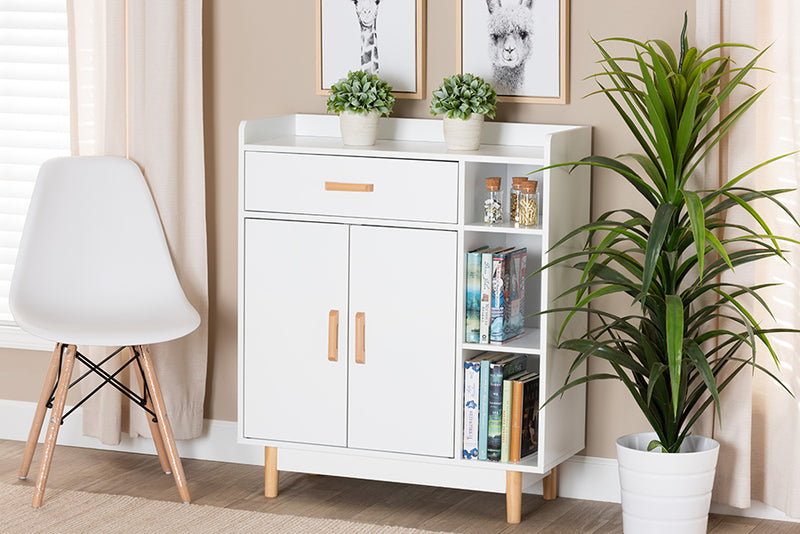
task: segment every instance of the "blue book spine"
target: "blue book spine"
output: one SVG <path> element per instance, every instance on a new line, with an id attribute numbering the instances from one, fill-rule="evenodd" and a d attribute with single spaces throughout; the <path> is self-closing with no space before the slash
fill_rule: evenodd
<path id="1" fill-rule="evenodd" d="M 479 413 L 479 431 L 478 436 L 479 440 L 478 455 L 479 460 L 487 460 L 488 440 L 487 442 L 488 432 L 489 382 L 489 371 L 490 369 L 489 360 L 482 360 L 480 368 L 480 390 Z"/>
<path id="2" fill-rule="evenodd" d="M 477 459 L 478 455 L 479 411 L 480 367 L 480 362 L 465 362 L 464 377 L 464 411 L 463 434 L 463 458 L 468 459 Z"/>
<path id="3" fill-rule="evenodd" d="M 508 279 L 506 265 L 506 254 L 501 252 L 493 255 L 491 278 L 491 285 L 490 326 L 489 331 L 490 342 L 498 343 L 505 340 L 505 310 L 508 293 Z"/>
<path id="4" fill-rule="evenodd" d="M 480 251 L 488 247 L 482 247 L 468 253 L 466 259 L 465 308 L 465 341 L 468 343 L 478 343 L 480 340 L 480 317 L 481 295 L 481 275 L 482 255 Z"/>
<path id="5" fill-rule="evenodd" d="M 489 377 L 489 394 L 487 448 L 487 459 L 493 461 L 500 461 L 501 457 L 502 443 L 503 399 L 503 383 L 504 379 L 526 368 L 527 357 L 523 355 L 510 355 L 503 358 L 499 362 L 490 364 Z"/>
<path id="6" fill-rule="evenodd" d="M 501 449 L 502 421 L 502 410 L 503 364 L 490 364 L 489 378 L 488 411 L 487 444 L 487 459 L 493 461 L 499 461 Z"/>
<path id="7" fill-rule="evenodd" d="M 481 255 L 481 293 L 479 317 L 479 342 L 487 345 L 490 341 L 491 312 L 492 278 L 492 268 L 493 256 L 492 252 L 483 252 Z"/>

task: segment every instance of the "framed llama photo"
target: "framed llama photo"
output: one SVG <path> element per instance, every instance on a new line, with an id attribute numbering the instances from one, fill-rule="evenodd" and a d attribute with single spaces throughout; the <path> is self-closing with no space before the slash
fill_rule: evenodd
<path id="1" fill-rule="evenodd" d="M 499 100 L 507 102 L 545 103 L 567 104 L 568 100 L 568 42 L 569 0 L 458 0 L 458 72 L 477 74 L 493 85 L 497 92 Z"/>
<path id="2" fill-rule="evenodd" d="M 393 88 L 393 94 L 399 98 L 425 99 L 425 24 L 426 0 L 316 0 L 317 50 L 317 94 L 327 95 L 331 85 L 347 75 L 349 71 L 364 70 L 376 74 Z"/>

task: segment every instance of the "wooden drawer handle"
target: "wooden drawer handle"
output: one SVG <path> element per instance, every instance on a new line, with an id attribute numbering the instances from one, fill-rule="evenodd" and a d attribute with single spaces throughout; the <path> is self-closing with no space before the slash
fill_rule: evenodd
<path id="1" fill-rule="evenodd" d="M 355 318 L 356 337 L 355 346 L 355 362 L 358 364 L 365 364 L 365 312 L 357 312 Z"/>
<path id="2" fill-rule="evenodd" d="M 329 326 L 328 349 L 328 360 L 334 362 L 338 361 L 338 341 L 339 319 L 339 310 L 331 310 L 329 313 Z"/>
<path id="3" fill-rule="evenodd" d="M 335 191 L 358 192 L 374 192 L 374 185 L 370 183 L 358 183 L 336 182 L 331 182 L 325 181 L 325 191 Z"/>

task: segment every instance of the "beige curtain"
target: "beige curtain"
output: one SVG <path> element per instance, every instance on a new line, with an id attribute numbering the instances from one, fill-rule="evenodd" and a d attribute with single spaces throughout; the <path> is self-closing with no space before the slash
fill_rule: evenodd
<path id="1" fill-rule="evenodd" d="M 697 41 L 700 48 L 719 42 L 740 42 L 763 48 L 773 44 L 760 63 L 774 72 L 760 71 L 751 80 L 759 88 L 769 87 L 755 108 L 750 110 L 719 150 L 717 159 L 706 168 L 705 179 L 709 187 L 714 187 L 759 162 L 800 148 L 800 33 L 800 5 L 794 0 L 762 0 L 755 2 L 728 0 L 697 0 Z M 750 507 L 752 497 L 795 517 L 800 515 L 800 404 L 762 373 L 743 372 L 722 397 L 722 421 L 707 421 L 707 428 L 722 445 L 714 490 L 714 501 L 742 508 Z M 781 286 L 764 293 L 776 319 L 763 313 L 758 317 L 763 327 L 800 328 L 800 247 L 785 244 L 791 266 L 779 261 L 749 269 L 736 269 L 735 278 L 746 283 L 781 282 Z M 797 188 L 800 183 L 800 158 L 790 157 L 771 165 L 752 177 L 748 185 L 761 189 Z M 789 334 L 778 336 L 774 347 L 778 353 L 781 365 L 780 377 L 796 394 L 800 394 L 800 336 Z M 800 233 L 790 217 L 769 203 L 761 202 L 756 206 L 776 234 L 799 239 Z M 780 197 L 792 212 L 800 216 L 800 192 L 794 191 Z M 741 64 L 753 56 L 753 51 L 732 48 L 726 50 Z M 776 369 L 763 345 L 759 349 L 760 363 L 771 370 Z"/>
<path id="2" fill-rule="evenodd" d="M 198 437 L 202 429 L 206 373 L 208 300 L 202 102 L 202 0 L 68 0 L 70 55 L 72 146 L 75 155 L 118 155 L 130 157 L 143 170 L 158 209 L 176 270 L 186 295 L 201 315 L 201 328 L 184 338 L 151 347 L 176 440 Z M 105 444 L 119 443 L 121 430 L 127 426 L 132 436 L 150 436 L 144 412 L 136 406 L 129 407 L 116 390 L 107 387 L 83 408 L 84 433 L 100 438 Z M 82 349 L 95 356 L 106 349 L 96 347 Z M 137 390 L 136 381 L 128 379 Z"/>

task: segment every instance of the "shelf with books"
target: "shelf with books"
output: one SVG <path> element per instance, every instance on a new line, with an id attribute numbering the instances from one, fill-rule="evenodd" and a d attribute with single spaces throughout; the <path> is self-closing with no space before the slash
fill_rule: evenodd
<path id="1" fill-rule="evenodd" d="M 517 353 L 501 353 L 490 351 L 470 351 L 463 364 L 463 381 L 462 458 L 487 465 L 496 464 L 516 467 L 524 465 L 532 469 L 541 469 L 538 456 L 539 432 L 539 401 L 542 397 L 540 374 L 540 356 Z"/>
<path id="2" fill-rule="evenodd" d="M 542 310 L 542 275 L 536 272 L 541 266 L 541 236 L 532 235 L 520 236 L 511 236 L 504 234 L 486 234 L 465 232 L 464 287 L 464 343 L 473 344 L 491 345 L 491 350 L 508 351 L 500 348 L 511 343 L 516 347 L 525 348 L 527 353 L 541 349 L 541 336 L 537 333 L 541 327 L 541 317 L 536 313 Z"/>

